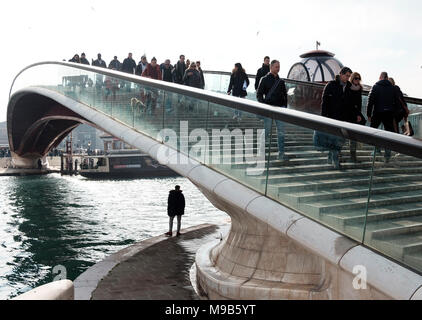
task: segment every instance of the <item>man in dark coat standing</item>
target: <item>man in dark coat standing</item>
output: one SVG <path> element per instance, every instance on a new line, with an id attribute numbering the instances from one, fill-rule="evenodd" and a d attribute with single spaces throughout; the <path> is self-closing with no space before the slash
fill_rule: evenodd
<path id="1" fill-rule="evenodd" d="M 185 74 L 186 69 L 185 56 L 181 54 L 179 60 L 174 67 L 173 71 L 173 75 L 174 83 L 181 84 L 183 84 L 183 78 Z"/>
<path id="2" fill-rule="evenodd" d="M 118 59 L 117 56 L 114 56 L 114 59 L 109 63 L 109 67 L 107 68 L 112 69 L 119 71 L 121 70 L 121 63 Z"/>
<path id="3" fill-rule="evenodd" d="M 272 60 L 270 68 L 270 72 L 261 79 L 257 91 L 257 100 L 262 103 L 283 108 L 287 108 L 288 101 L 287 100 L 287 90 L 284 81 L 279 77 L 280 65 L 279 60 Z M 277 135 L 279 154 L 279 159 L 283 162 L 289 161 L 289 157 L 284 152 L 284 124 L 281 120 L 276 120 Z M 265 136 L 266 141 L 269 141 L 272 124 L 272 118 L 264 118 Z"/>
<path id="4" fill-rule="evenodd" d="M 86 59 L 86 57 L 85 53 L 83 53 L 81 54 L 80 63 L 87 65 L 90 65 L 89 61 Z"/>
<path id="5" fill-rule="evenodd" d="M 103 83 L 104 78 L 102 74 L 96 74 L 95 79 L 96 77 L 96 82 L 95 87 L 98 95 L 101 95 L 102 91 Z M 100 67 L 103 68 L 107 68 L 106 64 L 104 60 L 102 60 L 102 56 L 99 52 L 97 55 L 97 57 L 98 59 L 92 62 L 92 66 Z"/>
<path id="6" fill-rule="evenodd" d="M 170 60 L 166 58 L 165 63 L 164 63 L 160 65 L 160 69 L 162 74 L 163 81 L 169 82 L 173 82 L 173 78 L 172 73 L 173 66 L 170 64 Z"/>
<path id="7" fill-rule="evenodd" d="M 324 88 L 321 106 L 321 115 L 335 120 L 346 121 L 353 123 L 358 123 L 362 121 L 360 114 L 354 106 L 351 88 L 351 84 L 349 80 L 352 73 L 351 69 L 344 66 L 334 80 L 329 82 Z M 339 156 L 340 152 L 338 149 L 330 149 L 328 155 L 328 164 L 332 163 L 335 169 L 341 169 Z M 340 150 L 344 141 L 336 136 L 330 136 L 333 140 L 333 145 L 339 145 Z"/>
<path id="8" fill-rule="evenodd" d="M 260 79 L 265 76 L 270 72 L 270 59 L 267 55 L 264 59 L 264 62 L 261 68 L 257 70 L 257 72 L 255 80 L 255 90 L 258 90 Z"/>
<path id="9" fill-rule="evenodd" d="M 135 61 L 134 61 L 132 57 L 132 53 L 129 53 L 127 58 L 125 59 L 124 60 L 121 67 L 121 71 L 124 72 L 131 74 L 134 74 L 136 67 L 137 66 Z"/>
<path id="10" fill-rule="evenodd" d="M 343 67 L 340 71 L 335 80 L 329 82 L 324 88 L 321 107 L 321 115 L 332 119 L 356 123 L 362 119 L 357 119 L 358 114 L 353 105 L 351 89 L 351 83 L 348 81 L 352 73 L 351 69 L 347 67 Z"/>
<path id="11" fill-rule="evenodd" d="M 98 59 L 94 61 L 93 61 L 92 65 L 98 67 L 107 68 L 105 61 L 101 59 L 102 55 L 99 53 L 97 56 Z"/>
<path id="12" fill-rule="evenodd" d="M 181 235 L 180 231 L 181 227 L 181 219 L 184 214 L 185 204 L 185 199 L 181 189 L 180 191 L 180 186 L 176 185 L 175 190 L 170 191 L 168 199 L 168 208 L 167 208 L 169 219 L 169 232 L 165 233 L 166 236 L 172 236 L 173 222 L 175 216 L 177 216 L 177 236 Z"/>
<path id="13" fill-rule="evenodd" d="M 134 75 L 136 67 L 136 63 L 132 57 L 132 53 L 129 53 L 127 58 L 123 60 L 123 62 L 121 66 L 121 71 L 127 73 Z M 126 86 L 126 91 L 130 92 L 131 90 L 131 83 L 130 83 L 127 81 L 123 81 L 121 84 L 121 88 L 125 88 Z"/>
<path id="14" fill-rule="evenodd" d="M 392 84 L 388 79 L 388 72 L 382 72 L 377 83 L 372 88 L 368 97 L 367 112 L 368 120 L 372 128 L 378 128 L 381 123 L 383 124 L 386 131 L 396 132 L 395 128 L 394 115 L 401 106 L 400 98 L 396 90 Z M 385 149 L 384 159 L 388 163 L 391 157 L 391 150 Z M 378 154 L 379 150 L 377 147 L 376 151 Z"/>

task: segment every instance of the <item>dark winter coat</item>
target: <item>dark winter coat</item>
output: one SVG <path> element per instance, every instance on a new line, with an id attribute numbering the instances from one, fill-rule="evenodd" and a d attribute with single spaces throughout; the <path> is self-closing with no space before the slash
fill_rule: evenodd
<path id="1" fill-rule="evenodd" d="M 201 82 L 201 88 L 204 89 L 205 87 L 205 82 L 203 70 L 200 68 L 198 68 L 199 74 L 200 72 Z"/>
<path id="2" fill-rule="evenodd" d="M 257 90 L 259 86 L 260 79 L 266 75 L 270 72 L 270 66 L 268 65 L 263 64 L 261 68 L 257 70 L 255 81 L 255 90 Z"/>
<path id="3" fill-rule="evenodd" d="M 165 64 L 161 64 L 161 66 L 160 67 L 163 78 L 163 81 L 169 82 L 173 82 L 173 77 L 172 72 L 173 66 L 170 64 L 168 68 L 166 68 Z"/>
<path id="4" fill-rule="evenodd" d="M 183 78 L 183 84 L 184 84 L 191 87 L 200 88 L 202 83 L 199 71 L 196 69 L 187 69 Z"/>
<path id="5" fill-rule="evenodd" d="M 360 90 L 354 90 L 351 88 L 350 87 L 351 93 L 350 91 L 352 104 L 357 110 L 361 111 L 362 109 L 362 87 L 360 87 Z"/>
<path id="6" fill-rule="evenodd" d="M 401 104 L 400 99 L 398 95 L 396 90 L 389 80 L 380 80 L 373 86 L 370 92 L 368 97 L 367 114 L 368 117 L 372 117 L 374 113 L 377 114 L 387 112 L 395 113 L 399 109 Z"/>
<path id="7" fill-rule="evenodd" d="M 347 82 L 344 91 L 339 79 L 338 75 L 335 80 L 329 82 L 325 87 L 323 93 L 321 109 L 321 115 L 332 119 L 349 122 L 356 123 L 359 112 L 353 105 L 351 89 L 351 83 Z"/>
<path id="8" fill-rule="evenodd" d="M 167 210 L 169 216 L 184 215 L 185 203 L 185 199 L 183 194 L 181 190 L 177 191 L 178 190 L 171 190 L 169 194 L 168 201 L 168 206 Z"/>
<path id="9" fill-rule="evenodd" d="M 184 62 L 182 63 L 179 61 L 178 61 L 173 70 L 173 80 L 175 83 L 182 84 L 184 83 L 184 77 L 186 69 L 186 65 Z"/>
<path id="10" fill-rule="evenodd" d="M 136 67 L 135 74 L 141 76 L 143 72 L 146 68 L 148 64 L 146 63 L 145 65 L 140 61 Z"/>
<path id="11" fill-rule="evenodd" d="M 394 114 L 395 120 L 396 118 L 397 123 L 400 123 L 403 118 L 405 117 L 408 110 L 407 104 L 404 98 L 404 96 L 399 86 L 395 85 L 394 84 L 394 88 L 399 99 L 400 104 L 398 106 Z"/>
<path id="12" fill-rule="evenodd" d="M 114 69 L 120 71 L 121 69 L 121 62 L 119 60 L 115 60 L 113 59 L 109 64 L 109 69 Z"/>
<path id="13" fill-rule="evenodd" d="M 97 60 L 94 61 L 92 65 L 98 67 L 107 68 L 106 64 L 104 60 L 101 60 L 101 61 L 97 59 Z"/>
<path id="14" fill-rule="evenodd" d="M 268 104 L 274 106 L 278 106 L 282 107 L 287 106 L 287 93 L 284 81 L 280 80 L 278 85 L 273 92 L 272 97 L 267 96 L 275 83 L 280 79 L 278 74 L 276 78 L 272 73 L 268 73 L 267 75 L 261 78 L 259 86 L 257 92 L 257 99 L 259 102 Z"/>
<path id="15" fill-rule="evenodd" d="M 130 58 L 125 58 L 121 67 L 121 71 L 124 72 L 132 74 L 134 74 L 134 72 L 137 66 L 135 61 L 134 60 Z"/>
<path id="16" fill-rule="evenodd" d="M 362 108 L 362 88 L 361 85 L 359 90 L 353 90 L 351 87 L 350 90 L 351 104 L 356 111 L 352 111 L 350 114 L 349 119 L 351 123 L 357 123 L 357 114 L 361 116 L 364 119 L 359 123 L 361 124 L 365 124 L 366 122 L 362 113 L 361 114 Z"/>
<path id="17" fill-rule="evenodd" d="M 81 64 L 90 65 L 89 61 L 85 58 L 80 58 L 80 62 Z"/>
<path id="18" fill-rule="evenodd" d="M 230 78 L 230 84 L 229 82 L 228 92 L 232 92 L 232 95 L 236 97 L 245 97 L 247 94 L 246 90 L 243 90 L 243 85 L 246 80 L 247 87 L 248 85 L 249 87 L 249 81 L 248 77 L 246 73 L 242 71 L 243 72 L 237 72 L 232 74 Z"/>

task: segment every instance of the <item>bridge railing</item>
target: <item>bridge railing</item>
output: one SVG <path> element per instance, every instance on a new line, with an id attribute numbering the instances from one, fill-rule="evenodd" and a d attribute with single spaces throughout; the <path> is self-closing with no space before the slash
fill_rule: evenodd
<path id="1" fill-rule="evenodd" d="M 299 81 L 288 79 L 284 79 L 288 93 L 288 107 L 295 110 L 321 115 L 321 102 L 323 91 L 325 85 L 321 83 L 312 83 Z M 221 71 L 204 71 L 206 85 L 205 89 L 226 95 L 230 80 L 230 73 Z M 410 111 L 409 120 L 413 127 L 415 133 L 415 137 L 422 139 L 421 123 L 422 105 L 422 99 L 405 96 L 404 98 Z M 255 75 L 248 74 L 250 84 L 247 90 L 247 99 L 256 101 L 255 80 Z M 369 91 L 364 90 L 362 96 L 362 113 L 366 118 L 367 102 Z M 399 129 L 404 124 L 404 120 L 399 125 Z M 367 122 L 366 126 L 369 126 L 369 122 Z M 381 124 L 381 129 L 384 129 Z"/>
<path id="2" fill-rule="evenodd" d="M 57 92 L 82 103 L 174 149 L 280 203 L 376 250 L 417 271 L 422 273 L 422 247 L 417 240 L 422 229 L 422 184 L 422 142 L 418 139 L 354 124 L 329 119 L 318 115 L 322 85 L 287 80 L 289 96 L 289 109 L 284 109 L 265 105 L 252 100 L 237 98 L 220 94 L 227 91 L 227 74 L 206 73 L 207 88 L 219 93 L 139 77 L 110 70 L 64 62 L 44 62 L 26 68 L 17 76 L 11 89 L 11 95 L 30 86 L 42 87 Z M 393 150 L 393 159 L 388 164 L 380 161 L 376 148 Z M 341 154 L 342 170 L 333 169 L 328 157 L 337 151 Z M 325 149 L 315 143 L 315 137 L 330 135 Z M 349 152 L 354 144 L 360 163 L 350 163 Z M 284 152 L 291 160 L 279 159 L 279 145 L 284 141 Z M 249 96 L 253 99 L 253 81 L 250 86 Z"/>

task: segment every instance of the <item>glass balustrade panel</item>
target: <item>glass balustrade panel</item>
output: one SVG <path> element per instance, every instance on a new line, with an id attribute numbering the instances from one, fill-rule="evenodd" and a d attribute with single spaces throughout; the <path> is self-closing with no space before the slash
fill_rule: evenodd
<path id="1" fill-rule="evenodd" d="M 370 247 L 417 270 L 422 271 L 422 159 L 381 148 L 376 151 L 373 180 L 372 184 L 364 243 Z"/>
<path id="2" fill-rule="evenodd" d="M 271 133 L 271 150 L 269 158 L 268 188 L 267 195 L 282 204 L 360 242 L 362 242 L 369 191 L 369 187 L 372 165 L 371 154 L 373 147 L 368 145 L 345 139 L 332 135 L 279 121 L 274 121 Z"/>

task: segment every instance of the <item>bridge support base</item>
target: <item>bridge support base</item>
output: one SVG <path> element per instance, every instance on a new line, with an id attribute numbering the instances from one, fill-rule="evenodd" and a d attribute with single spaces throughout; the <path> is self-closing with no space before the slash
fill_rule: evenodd
<path id="1" fill-rule="evenodd" d="M 227 237 L 222 241 L 217 240 L 202 247 L 197 253 L 196 259 L 197 279 L 197 289 L 201 294 L 212 300 L 217 299 L 250 300 L 310 300 L 351 299 L 389 299 L 389 297 L 375 289 L 368 286 L 365 290 L 356 290 L 353 286 L 355 275 L 348 273 L 317 255 L 305 249 L 270 226 L 251 216 L 243 215 L 241 220 L 238 214 L 231 212 L 232 220 L 232 227 Z"/>
<path id="2" fill-rule="evenodd" d="M 24 157 L 18 156 L 15 152 L 11 152 L 12 160 L 12 167 L 16 169 L 37 169 L 38 167 L 38 161 L 40 158 L 39 156 L 27 157 L 29 156 Z"/>

